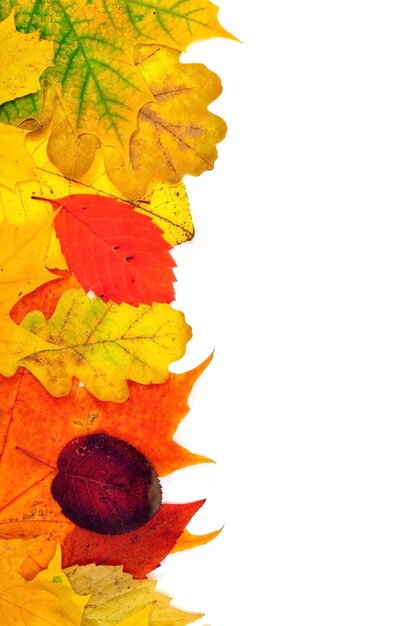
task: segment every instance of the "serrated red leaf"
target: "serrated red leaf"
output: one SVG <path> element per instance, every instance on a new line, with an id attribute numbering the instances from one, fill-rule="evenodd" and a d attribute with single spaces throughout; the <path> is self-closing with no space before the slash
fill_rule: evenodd
<path id="1" fill-rule="evenodd" d="M 88 194 L 78 194 L 56 199 L 47 199 L 55 207 L 61 209 L 55 219 L 56 232 L 69 268 L 86 291 L 91 290 L 105 301 L 110 299 L 116 303 L 125 302 L 133 306 L 141 304 L 170 303 L 175 295 L 173 285 L 175 277 L 172 269 L 175 263 L 169 251 L 172 247 L 163 237 L 163 231 L 147 216 L 136 212 L 133 206 L 112 198 Z"/>
<path id="2" fill-rule="evenodd" d="M 150 520 L 160 507 L 162 498 L 161 488 L 156 472 L 147 458 L 133 446 L 122 440 L 103 433 L 95 433 L 76 438 L 65 445 L 59 456 L 57 465 L 58 473 L 52 482 L 51 491 L 52 495 L 62 508 L 62 513 L 73 522 L 82 528 L 107 535 L 116 535 L 137 529 Z"/>
<path id="3" fill-rule="evenodd" d="M 201 500 L 196 502 L 183 504 L 163 504 L 156 515 L 145 525 L 136 531 L 115 536 L 105 536 L 78 528 L 73 531 L 63 543 L 63 567 L 93 563 L 104 565 L 122 565 L 124 571 L 130 573 L 136 578 L 145 578 L 148 573 L 156 568 L 171 550 L 189 522 L 205 501 Z"/>

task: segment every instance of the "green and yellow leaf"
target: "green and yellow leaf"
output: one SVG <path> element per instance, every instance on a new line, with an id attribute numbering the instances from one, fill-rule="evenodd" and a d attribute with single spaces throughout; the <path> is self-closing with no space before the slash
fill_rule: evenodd
<path id="1" fill-rule="evenodd" d="M 89 299 L 82 289 L 72 289 L 64 292 L 53 315 L 47 321 L 40 311 L 32 311 L 24 319 L 21 326 L 43 340 L 52 344 L 52 348 L 35 352 L 17 363 L 31 371 L 54 397 L 68 395 L 72 386 L 72 377 L 77 377 L 91 393 L 100 399 L 122 402 L 128 398 L 127 380 L 148 384 L 162 382 L 167 378 L 169 364 L 183 356 L 188 341 L 191 337 L 191 328 L 186 324 L 183 314 L 164 304 L 142 305 L 136 308 L 125 304 L 104 303 L 100 298 Z"/>

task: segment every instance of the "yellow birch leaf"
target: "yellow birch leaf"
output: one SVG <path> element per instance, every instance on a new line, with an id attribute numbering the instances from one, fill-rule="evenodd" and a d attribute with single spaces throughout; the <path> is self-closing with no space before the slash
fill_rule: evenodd
<path id="1" fill-rule="evenodd" d="M 147 579 L 143 580 L 135 580 L 130 574 L 123 572 L 122 567 L 90 564 L 83 566 L 74 566 L 64 570 L 73 589 L 78 594 L 91 594 L 89 601 L 86 606 L 81 626 L 135 626 L 134 618 L 138 618 L 143 609 L 148 609 L 148 626 L 185 626 L 201 617 L 201 614 L 188 613 L 172 607 L 170 598 L 156 591 L 156 581 Z"/>
<path id="2" fill-rule="evenodd" d="M 102 156 L 99 151 L 92 166 L 85 175 L 78 181 L 69 180 L 50 162 L 47 152 L 48 135 L 41 137 L 28 137 L 25 143 L 35 163 L 39 180 L 19 183 L 16 191 L 0 187 L 0 219 L 5 219 L 12 224 L 24 224 L 28 221 L 44 218 L 52 213 L 51 203 L 33 200 L 31 196 L 39 196 L 47 198 L 59 198 L 74 194 L 83 194 L 88 193 L 107 196 L 131 203 L 139 213 L 149 215 L 164 232 L 166 240 L 173 246 L 193 238 L 194 230 L 187 195 L 183 184 L 173 185 L 153 184 L 139 196 L 126 197 L 112 184 L 105 172 Z M 59 248 L 59 244 L 53 237 L 53 247 L 49 251 L 47 266 L 51 268 L 65 269 L 66 265 Z"/>
<path id="3" fill-rule="evenodd" d="M 222 90 L 220 79 L 202 64 L 179 64 L 179 52 L 171 49 L 152 46 L 137 46 L 135 59 L 156 101 L 147 104 L 139 111 L 137 130 L 133 133 L 130 143 L 130 163 L 126 166 L 117 150 L 104 146 L 103 150 L 108 176 L 125 195 L 131 196 L 134 190 L 140 193 L 152 180 L 175 183 L 181 180 L 186 173 L 196 176 L 207 170 L 211 170 L 218 155 L 216 145 L 226 136 L 226 123 L 219 117 L 208 111 L 207 106 L 219 96 Z"/>
<path id="4" fill-rule="evenodd" d="M 39 79 L 44 70 L 52 65 L 54 50 L 53 42 L 47 41 L 39 41 L 38 33 L 23 34 L 16 32 L 14 15 L 13 11 L 5 20 L 0 23 L 0 39 L 1 43 L 0 54 L 0 104 L 4 103 L 37 91 L 41 88 Z"/>
<path id="5" fill-rule="evenodd" d="M 47 570 L 43 571 L 31 581 L 26 581 L 19 572 L 20 566 L 33 549 L 34 541 L 14 541 L 0 540 L 0 612 L 2 626 L 80 626 L 83 609 L 89 598 L 85 596 L 77 596 L 68 582 L 64 583 L 65 577 L 60 564 L 60 550 L 58 549 Z"/>
<path id="6" fill-rule="evenodd" d="M 126 304 L 105 303 L 99 298 L 89 299 L 82 289 L 69 289 L 62 295 L 53 315 L 47 321 L 41 311 L 32 311 L 23 320 L 21 326 L 42 339 L 53 344 L 52 348 L 38 351 L 18 362 L 33 373 L 51 394 L 57 397 L 67 395 L 72 387 L 72 376 L 78 378 L 90 392 L 100 399 L 122 402 L 128 398 L 127 379 L 146 384 L 163 382 L 167 378 L 169 364 L 183 356 L 188 341 L 191 337 L 191 329 L 186 323 L 182 313 L 165 304 L 141 305 L 137 308 Z"/>
<path id="7" fill-rule="evenodd" d="M 3 186 L 13 191 L 20 181 L 37 179 L 37 173 L 35 165 L 25 146 L 25 138 L 27 131 L 0 123 L 0 186 Z"/>

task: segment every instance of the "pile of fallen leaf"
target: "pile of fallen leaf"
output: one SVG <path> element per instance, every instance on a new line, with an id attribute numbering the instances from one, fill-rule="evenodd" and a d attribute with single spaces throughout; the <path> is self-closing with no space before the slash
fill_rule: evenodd
<path id="1" fill-rule="evenodd" d="M 211 170 L 217 155 L 216 144 L 225 137 L 226 124 L 207 107 L 221 92 L 220 79 L 203 65 L 180 63 L 180 54 L 190 42 L 216 36 L 233 37 L 219 25 L 216 6 L 205 0 L 0 0 L 0 612 L 2 626 L 40 626 L 173 626 L 186 625 L 201 616 L 176 610 L 148 576 L 168 554 L 209 542 L 218 532 L 194 537 L 185 527 L 204 502 L 164 503 L 159 478 L 183 467 L 209 460 L 182 448 L 172 437 L 188 410 L 188 394 L 210 359 L 187 373 L 170 374 L 168 365 L 182 357 L 192 333 L 182 313 L 170 306 L 175 297 L 172 247 L 193 238 L 194 229 L 182 176 Z"/>

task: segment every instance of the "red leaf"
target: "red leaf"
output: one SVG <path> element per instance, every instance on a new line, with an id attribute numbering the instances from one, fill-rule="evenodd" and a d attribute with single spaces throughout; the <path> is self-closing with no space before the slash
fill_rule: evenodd
<path id="1" fill-rule="evenodd" d="M 58 473 L 53 480 L 51 488 L 52 495 L 62 508 L 62 513 L 73 522 L 84 529 L 107 535 L 115 535 L 138 529 L 150 520 L 160 507 L 162 497 L 160 484 L 156 473 L 147 458 L 134 447 L 123 440 L 101 433 L 97 433 L 76 438 L 65 445 L 58 458 Z"/>
<path id="2" fill-rule="evenodd" d="M 63 567 L 68 567 L 72 565 L 85 565 L 91 563 L 110 565 L 123 565 L 123 569 L 137 578 L 145 578 L 148 573 L 160 565 L 160 563 L 171 550 L 191 519 L 204 503 L 204 500 L 185 504 L 163 504 L 156 515 L 145 525 L 136 531 L 111 537 L 76 528 L 63 543 Z"/>
<path id="3" fill-rule="evenodd" d="M 170 303 L 174 298 L 173 284 L 175 277 L 172 269 L 175 263 L 169 251 L 171 247 L 163 237 L 163 231 L 147 216 L 136 212 L 133 206 L 111 198 L 87 194 L 79 194 L 57 199 L 47 199 L 52 205 L 62 208 L 55 218 L 55 226 L 68 266 L 86 291 L 91 290 L 105 301 L 110 299 L 117 303 L 125 302 L 131 305 L 159 303 Z"/>

